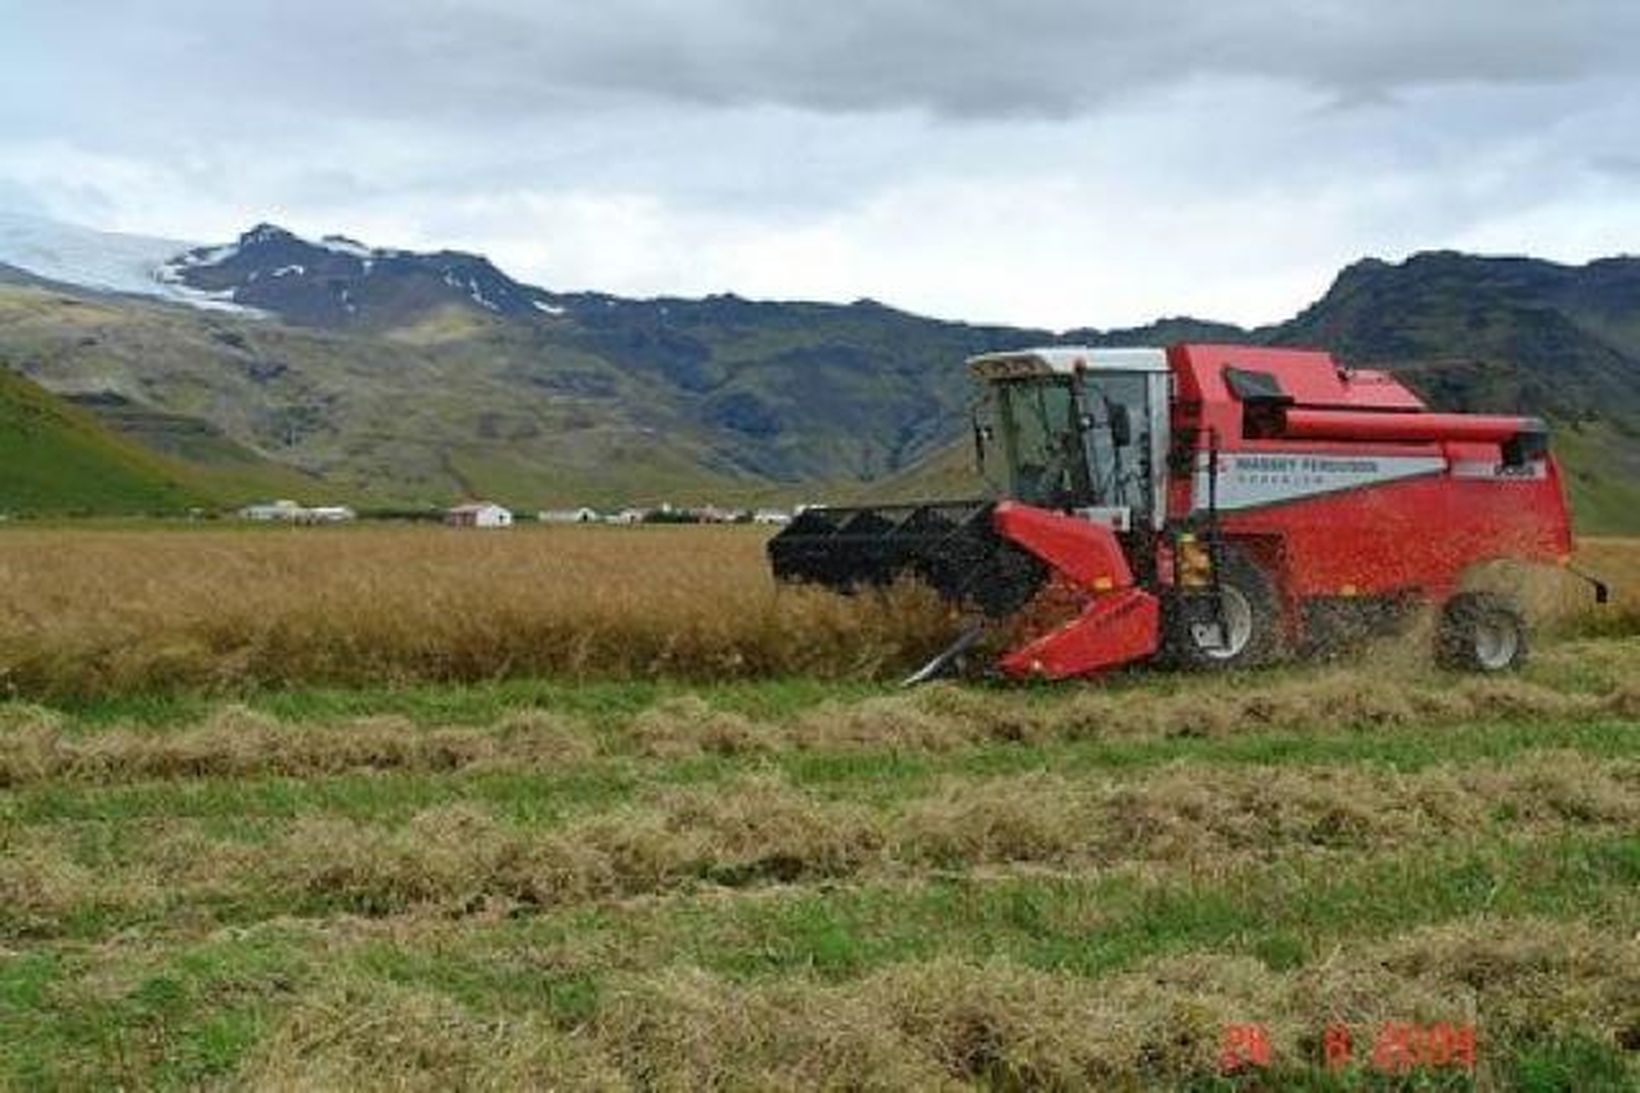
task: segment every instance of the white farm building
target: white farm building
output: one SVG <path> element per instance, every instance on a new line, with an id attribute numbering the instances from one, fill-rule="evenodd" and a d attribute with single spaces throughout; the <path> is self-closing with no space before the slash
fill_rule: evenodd
<path id="1" fill-rule="evenodd" d="M 473 502 L 453 507 L 446 513 L 445 524 L 458 527 L 493 528 L 505 528 L 513 525 L 513 513 L 503 506 L 490 502 Z"/>
<path id="2" fill-rule="evenodd" d="M 238 512 L 241 517 L 248 520 L 263 522 L 298 522 L 307 510 L 294 500 L 283 499 L 268 503 L 247 505 Z"/>
<path id="3" fill-rule="evenodd" d="M 542 510 L 538 514 L 538 520 L 543 523 L 563 524 L 594 523 L 598 522 L 600 518 L 598 512 L 592 508 L 583 506 L 578 508 L 570 509 Z"/>
<path id="4" fill-rule="evenodd" d="M 293 500 L 283 499 L 268 503 L 248 505 L 238 511 L 241 518 L 259 522 L 280 522 L 298 524 L 329 524 L 350 522 L 358 518 L 354 509 L 344 505 L 330 505 L 311 507 L 304 506 Z"/>

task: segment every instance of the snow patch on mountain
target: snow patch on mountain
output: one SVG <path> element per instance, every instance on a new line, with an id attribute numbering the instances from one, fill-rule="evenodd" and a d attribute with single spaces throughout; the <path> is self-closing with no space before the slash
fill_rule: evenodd
<path id="1" fill-rule="evenodd" d="M 487 309 L 496 312 L 501 310 L 500 306 L 484 295 L 475 278 L 469 277 L 467 281 L 469 296 L 474 302 Z"/>
<path id="2" fill-rule="evenodd" d="M 232 258 L 240 252 L 240 244 L 236 242 L 214 246 L 193 247 L 181 253 L 176 254 L 165 263 L 165 268 L 169 270 L 199 266 L 215 265 Z"/>
<path id="3" fill-rule="evenodd" d="M 319 245 L 334 252 L 346 254 L 363 259 L 373 258 L 378 252 L 374 249 L 366 246 L 358 241 L 342 235 L 330 234 L 322 237 Z"/>
<path id="4" fill-rule="evenodd" d="M 95 230 L 30 215 L 0 211 L 0 261 L 42 278 L 99 291 L 149 296 L 211 309 L 255 313 L 218 294 L 201 292 L 181 283 L 170 268 L 173 259 L 195 246 L 185 241 Z"/>
<path id="5" fill-rule="evenodd" d="M 573 301 L 509 278 L 482 256 L 453 250 L 422 254 L 397 248 L 373 247 L 347 236 L 332 234 L 313 241 L 270 223 L 259 223 L 231 243 L 208 245 L 100 231 L 23 215 L 0 213 L 0 261 L 47 279 L 98 290 L 150 296 L 190 306 L 327 326 L 343 316 L 406 318 L 394 311 L 430 306 L 424 278 L 437 278 L 455 297 L 495 315 L 516 318 L 566 315 Z"/>

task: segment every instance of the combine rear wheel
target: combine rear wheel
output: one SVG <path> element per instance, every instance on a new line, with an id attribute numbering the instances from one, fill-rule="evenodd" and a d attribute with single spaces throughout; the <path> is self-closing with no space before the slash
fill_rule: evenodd
<path id="1" fill-rule="evenodd" d="M 1520 609 L 1507 597 L 1487 592 L 1464 592 L 1454 596 L 1443 606 L 1437 630 L 1436 657 L 1442 667 L 1458 670 L 1492 673 L 1516 669 L 1525 662 L 1528 650 L 1526 619 Z"/>
<path id="2" fill-rule="evenodd" d="M 1222 549 L 1218 573 L 1219 597 L 1206 590 L 1178 599 L 1169 631 L 1175 659 L 1185 667 L 1214 670 L 1258 666 L 1276 660 L 1283 645 L 1281 608 L 1274 586 L 1267 574 L 1245 554 L 1233 547 Z"/>

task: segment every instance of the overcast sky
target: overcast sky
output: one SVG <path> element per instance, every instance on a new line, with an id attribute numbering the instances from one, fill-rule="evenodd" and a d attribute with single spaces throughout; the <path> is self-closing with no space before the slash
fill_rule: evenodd
<path id="1" fill-rule="evenodd" d="M 1577 260 L 1640 248 L 1640 4 L 1632 0 L 1287 0 L 1280 2 L 1129 0 L 467 0 L 0 0 L 0 207 L 113 229 L 216 242 L 266 219 L 312 235 L 341 231 L 372 244 L 481 250 L 515 276 L 556 289 L 849 300 L 863 295 L 936 316 L 1050 326 L 1116 326 L 1181 313 L 1252 323 L 1284 319 L 1320 293 L 1338 267 L 1358 257 L 1446 247 Z"/>

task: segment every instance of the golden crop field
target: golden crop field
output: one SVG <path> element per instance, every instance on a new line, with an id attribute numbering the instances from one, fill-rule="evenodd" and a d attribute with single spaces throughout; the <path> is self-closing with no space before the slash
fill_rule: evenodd
<path id="1" fill-rule="evenodd" d="M 876 679 L 902 673 L 939 649 L 953 631 L 948 611 L 915 588 L 849 599 L 806 588 L 776 587 L 764 562 L 765 531 L 736 527 L 546 528 L 493 533 L 426 527 L 322 529 L 83 529 L 53 527 L 0 530 L 0 693 L 24 697 L 86 697 L 183 690 L 229 693 L 255 687 L 466 682 L 508 678 L 725 680 L 797 676 L 821 679 Z M 1601 612 L 1591 611 L 1586 588 L 1556 574 L 1534 581 L 1531 598 L 1551 627 L 1579 632 L 1630 633 L 1640 624 L 1640 545 L 1628 540 L 1594 540 L 1584 546 L 1585 564 L 1613 581 L 1619 601 Z"/>
<path id="2" fill-rule="evenodd" d="M 1579 542 L 1576 563 L 1605 580 L 1611 585 L 1612 601 L 1603 608 L 1591 608 L 1583 591 L 1574 584 L 1558 583 L 1557 615 L 1577 633 L 1640 634 L 1640 540 L 1624 538 L 1589 538 Z"/>
<path id="3" fill-rule="evenodd" d="M 0 532 L 0 693 L 28 696 L 105 695 L 181 689 L 234 690 L 249 686 L 396 684 L 419 681 L 474 681 L 508 677 L 729 679 L 797 675 L 826 679 L 871 678 L 932 654 L 948 636 L 949 620 L 932 598 L 914 591 L 850 600 L 802 588 L 776 588 L 763 557 L 767 532 L 751 527 L 522 528 L 498 533 L 432 527 L 168 530 L 17 529 Z"/>

